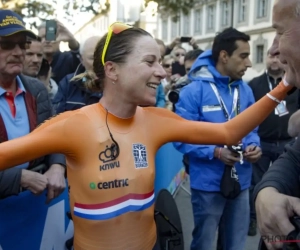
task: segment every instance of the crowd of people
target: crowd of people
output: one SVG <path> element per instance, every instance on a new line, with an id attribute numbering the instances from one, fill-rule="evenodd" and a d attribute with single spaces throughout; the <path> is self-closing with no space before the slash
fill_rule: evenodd
<path id="1" fill-rule="evenodd" d="M 299 3 L 295 0 L 283 1 L 277 0 L 273 9 L 273 23 L 276 33 L 273 44 L 266 54 L 266 65 L 264 73 L 248 82 L 242 81 L 246 70 L 251 66 L 249 36 L 233 28 L 227 28 L 216 35 L 210 50 L 202 51 L 192 37 L 188 39 L 177 38 L 168 46 L 142 29 L 116 22 L 110 26 L 106 35 L 89 37 L 81 45 L 63 24 L 57 20 L 56 41 L 46 41 L 46 27 L 44 23 L 38 28 L 38 35 L 26 29 L 22 17 L 10 10 L 0 10 L 0 202 L 11 196 L 16 196 L 25 190 L 37 195 L 47 190 L 47 203 L 56 198 L 64 191 L 68 179 L 70 204 L 74 226 L 74 249 L 94 250 L 126 249 L 130 250 L 161 249 L 157 240 L 154 216 L 154 203 L 155 153 L 164 143 L 173 142 L 174 147 L 184 155 L 185 166 L 190 178 L 194 225 L 191 250 L 211 249 L 218 231 L 217 250 L 244 250 L 247 236 L 257 235 L 257 227 L 264 238 L 266 247 L 271 250 L 282 248 L 282 241 L 275 244 L 269 240 L 272 235 L 288 235 L 295 229 L 290 221 L 291 217 L 300 213 L 300 146 L 298 136 L 300 129 L 299 93 L 294 87 L 300 87 L 298 39 L 300 35 Z M 99 164 L 108 163 L 118 164 L 117 168 L 99 170 Z M 60 42 L 67 42 L 70 50 L 66 52 L 59 51 Z M 96 191 L 89 186 L 93 179 L 97 182 Z M 184 43 L 193 48 L 187 52 Z"/>

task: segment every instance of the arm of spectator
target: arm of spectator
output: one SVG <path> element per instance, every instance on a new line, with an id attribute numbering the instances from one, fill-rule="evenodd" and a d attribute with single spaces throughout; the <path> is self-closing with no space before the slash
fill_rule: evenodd
<path id="1" fill-rule="evenodd" d="M 300 110 L 299 110 L 293 114 L 290 118 L 288 124 L 288 132 L 291 137 L 296 137 L 300 132 Z"/>
<path id="2" fill-rule="evenodd" d="M 21 177 L 22 169 L 18 168 L 14 168 L 3 171 L 0 171 L 0 199 L 3 199 L 10 196 L 14 195 L 18 195 L 20 190 L 21 184 Z"/>
<path id="3" fill-rule="evenodd" d="M 73 35 L 60 21 L 56 20 L 57 24 L 57 32 L 58 36 L 57 37 L 57 41 L 59 41 L 68 42 L 69 48 L 73 51 L 78 51 L 79 49 L 79 44 Z"/>
<path id="4" fill-rule="evenodd" d="M 10 196 L 18 195 L 20 193 L 21 187 L 30 191 L 34 194 L 37 195 L 43 192 L 47 186 L 48 182 L 47 177 L 37 172 L 29 170 L 17 168 L 8 169 L 0 172 L 0 199 L 6 198 Z"/>
<path id="5" fill-rule="evenodd" d="M 194 50 L 199 49 L 199 46 L 197 44 L 195 39 L 193 37 L 190 41 L 190 45 L 192 46 Z"/>
<path id="6" fill-rule="evenodd" d="M 58 90 L 52 102 L 56 114 L 58 114 L 66 111 L 66 103 L 68 92 L 68 86 L 69 82 L 67 76 L 66 76 L 59 82 L 58 86 Z"/>
<path id="7" fill-rule="evenodd" d="M 165 55 L 167 55 L 171 54 L 172 51 L 176 45 L 180 44 L 180 37 L 178 37 L 174 39 L 171 44 L 166 47 L 166 50 Z"/>

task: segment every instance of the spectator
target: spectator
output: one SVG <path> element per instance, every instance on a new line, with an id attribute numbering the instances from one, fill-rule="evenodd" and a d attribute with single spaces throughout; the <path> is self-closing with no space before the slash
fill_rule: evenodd
<path id="1" fill-rule="evenodd" d="M 223 145 L 195 145 L 180 143 L 174 143 L 175 147 L 181 152 L 189 157 L 191 189 L 194 220 L 193 239 L 190 250 L 211 249 L 213 244 L 218 226 L 223 249 L 243 249 L 246 241 L 249 218 L 244 216 L 249 213 L 249 190 L 251 179 L 251 162 L 257 161 L 260 156 L 259 139 L 256 129 L 242 139 L 245 160 L 241 164 L 239 155 L 229 150 Z M 232 28 L 228 28 L 215 37 L 212 51 L 207 51 L 201 54 L 190 70 L 189 77 L 192 82 L 182 89 L 176 108 L 176 113 L 188 120 L 222 123 L 243 111 L 254 103 L 254 99 L 251 89 L 241 79 L 248 67 L 251 67 L 250 56 L 249 36 Z M 240 184 L 241 191 L 233 197 L 226 195 L 224 189 L 220 187 L 223 174 L 229 168 L 229 178 Z M 225 188 L 231 188 L 228 184 Z"/>
<path id="2" fill-rule="evenodd" d="M 1 142 L 13 139 L 27 135 L 32 131 L 40 124 L 52 116 L 52 110 L 48 94 L 46 89 L 41 82 L 33 78 L 27 77 L 21 74 L 23 67 L 26 49 L 30 48 L 30 42 L 27 41 L 26 36 L 36 37 L 31 31 L 25 29 L 23 21 L 19 15 L 12 11 L 8 10 L 0 10 L 0 29 L 0 130 Z M 4 198 L 13 195 L 18 195 L 21 190 L 28 190 L 35 194 L 39 194 L 48 188 L 48 201 L 59 195 L 65 189 L 65 159 L 63 155 L 53 154 L 15 167 L 4 171 L 0 172 L 0 198 Z M 45 162 L 48 168 L 41 170 L 41 173 L 30 170 Z M 6 15 L 14 19 L 14 24 L 6 19 Z"/>
<path id="3" fill-rule="evenodd" d="M 171 54 L 175 59 L 172 65 L 172 75 L 176 75 L 183 76 L 185 75 L 184 60 L 185 54 L 186 56 L 186 51 L 183 47 L 179 46 L 176 46 L 173 50 Z"/>
<path id="4" fill-rule="evenodd" d="M 38 28 L 39 34 L 40 38 L 41 36 L 43 46 L 44 58 L 49 62 L 52 69 L 53 75 L 52 77 L 57 84 L 62 80 L 62 78 L 71 73 L 74 73 L 80 63 L 79 44 L 74 37 L 70 31 L 60 22 L 56 20 L 57 24 L 57 36 L 56 41 L 46 41 L 45 37 L 46 33 L 45 22 Z M 67 42 L 71 51 L 67 52 L 61 52 L 59 48 L 61 42 Z"/>
<path id="5" fill-rule="evenodd" d="M 93 62 L 94 50 L 100 38 L 101 37 L 95 36 L 89 38 L 84 42 L 80 48 L 81 59 L 81 63 L 78 67 L 76 71 L 71 74 L 69 74 L 63 78 L 59 85 L 58 91 L 53 101 L 54 106 L 57 114 L 61 113 L 66 111 L 75 110 L 87 105 L 99 102 L 101 97 L 101 93 L 93 93 L 86 89 L 84 85 L 85 79 L 77 79 L 76 76 L 87 71 L 91 71 L 93 68 Z"/>
<path id="6" fill-rule="evenodd" d="M 288 123 L 289 119 L 294 112 L 296 112 L 298 103 L 298 91 L 295 91 L 294 93 L 286 97 L 282 103 L 284 108 L 283 112 L 279 113 L 280 109 L 275 109 L 264 122 L 260 124 L 258 132 L 260 139 L 262 151 L 262 157 L 255 163 L 253 163 L 253 169 L 250 193 L 252 198 L 253 189 L 261 180 L 263 176 L 273 162 L 283 153 L 285 145 L 292 142 L 293 138 L 287 133 Z M 281 82 L 284 72 L 283 65 L 280 63 L 277 55 L 271 55 L 268 50 L 266 64 L 267 69 L 263 74 L 253 79 L 249 83 L 254 95 L 255 101 L 257 101 Z M 256 235 L 257 226 L 255 208 L 251 198 L 250 200 L 250 222 L 248 234 L 250 236 Z"/>
<path id="7" fill-rule="evenodd" d="M 179 92 L 181 87 L 182 86 L 190 83 L 190 80 L 189 80 L 187 75 L 189 72 L 192 66 L 196 60 L 203 52 L 201 49 L 196 49 L 188 52 L 185 56 L 184 60 L 184 64 L 186 75 L 177 80 L 175 84 L 171 87 L 171 86 L 169 87 L 166 99 L 166 107 L 167 109 L 175 111 L 175 108 L 174 103 L 172 103 L 169 99 L 169 95 L 171 90 L 176 86 L 181 85 L 179 88 Z"/>
<path id="8" fill-rule="evenodd" d="M 43 51 L 41 42 L 39 39 L 35 40 L 32 39 L 31 42 L 30 46 L 26 51 L 24 63 L 23 74 L 33 77 L 37 77 L 41 67 L 43 58 Z"/>
<path id="9" fill-rule="evenodd" d="M 269 249 L 282 249 L 282 243 L 273 244 L 267 240 L 272 239 L 277 236 L 286 236 L 296 228 L 290 223 L 290 217 L 300 214 L 300 140 L 299 135 L 294 144 L 286 146 L 286 152 L 281 155 L 272 165 L 264 175 L 261 182 L 256 185 L 253 196 L 254 196 L 258 225 L 261 235 L 265 236 L 265 243 Z M 300 25 L 299 10 L 300 5 L 298 1 L 293 0 L 289 1 L 275 1 L 273 9 L 273 26 L 276 31 L 276 35 L 269 53 L 274 56 L 278 55 L 281 61 L 285 66 L 286 75 L 284 81 L 300 89 L 300 49 L 299 44 L 300 34 L 299 23 Z M 294 118 L 300 117 L 298 112 L 294 114 Z M 296 133 L 299 127 L 293 129 Z"/>
<path id="10" fill-rule="evenodd" d="M 34 77 L 38 79 L 42 82 L 43 82 L 47 89 L 51 100 L 52 100 L 57 91 L 58 87 L 56 83 L 51 77 L 52 70 L 47 60 L 43 58 L 43 49 L 40 37 L 36 40 L 32 40 L 30 46 L 26 51 L 25 59 L 24 64 L 23 74 L 29 76 Z"/>
<path id="11" fill-rule="evenodd" d="M 187 52 L 184 58 L 184 63 L 186 76 L 188 74 L 193 65 L 195 61 L 204 51 L 200 49 L 194 49 L 196 50 L 192 50 L 188 52 Z"/>
<path id="12" fill-rule="evenodd" d="M 171 53 L 176 46 L 180 46 L 182 42 L 181 41 L 181 37 L 176 37 L 172 42 L 171 44 L 166 47 L 165 51 L 165 55 L 167 55 L 171 54 Z M 188 43 L 193 47 L 194 51 L 195 49 L 199 49 L 199 48 L 195 40 L 196 39 L 191 38 L 190 42 Z"/>
<path id="13" fill-rule="evenodd" d="M 162 80 L 162 85 L 164 88 L 165 90 L 166 86 L 171 86 L 174 82 L 179 76 L 177 75 L 172 75 L 172 66 L 174 61 L 172 56 L 168 55 L 164 57 L 162 61 L 162 65 L 164 69 L 166 72 L 166 78 Z M 165 91 L 166 93 L 166 90 Z"/>

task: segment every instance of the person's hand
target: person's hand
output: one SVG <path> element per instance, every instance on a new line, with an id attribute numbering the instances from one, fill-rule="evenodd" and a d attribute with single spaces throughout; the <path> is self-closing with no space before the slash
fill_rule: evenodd
<path id="1" fill-rule="evenodd" d="M 256 146 L 252 145 L 251 145 L 246 148 L 244 153 L 243 156 L 248 162 L 253 163 L 257 162 L 260 158 L 262 154 L 262 152 L 260 148 Z"/>
<path id="2" fill-rule="evenodd" d="M 224 164 L 228 165 L 233 166 L 235 163 L 240 161 L 240 155 L 237 153 L 233 152 L 226 148 L 217 148 L 219 147 L 215 148 L 214 155 L 215 157 L 220 159 Z"/>
<path id="3" fill-rule="evenodd" d="M 56 20 L 57 26 L 57 36 L 56 41 L 61 42 L 67 42 L 74 41 L 75 39 L 73 35 L 60 21 Z"/>
<path id="4" fill-rule="evenodd" d="M 269 250 L 282 249 L 282 243 L 270 244 L 270 240 L 275 239 L 275 236 L 286 236 L 296 228 L 290 223 L 290 219 L 295 213 L 300 216 L 300 199 L 281 194 L 274 188 L 268 187 L 261 190 L 258 194 L 255 203 L 258 225 L 259 230 L 265 243 Z"/>
<path id="5" fill-rule="evenodd" d="M 47 177 L 39 173 L 32 171 L 24 169 L 23 168 L 21 175 L 21 181 L 20 183 L 22 187 L 32 192 L 33 194 L 38 195 L 42 193 L 46 188 L 48 183 L 48 181 Z"/>
<path id="6" fill-rule="evenodd" d="M 172 49 L 176 46 L 180 44 L 181 44 L 181 39 L 180 41 L 181 38 L 180 37 L 176 37 L 169 46 L 170 49 Z"/>
<path id="7" fill-rule="evenodd" d="M 189 43 L 193 48 L 194 49 L 198 49 L 198 46 L 195 39 L 193 38 L 192 38 Z"/>
<path id="8" fill-rule="evenodd" d="M 53 164 L 49 169 L 48 171 L 44 173 L 44 176 L 46 176 L 48 180 L 48 184 L 47 189 L 48 187 L 47 194 L 47 199 L 46 203 L 48 203 L 53 199 L 60 195 L 64 190 L 66 186 L 65 178 L 64 173 L 65 175 L 65 168 L 62 166 L 58 164 Z"/>
<path id="9" fill-rule="evenodd" d="M 171 84 L 173 84 L 177 82 L 181 76 L 179 74 L 175 74 L 170 77 L 171 81 Z"/>

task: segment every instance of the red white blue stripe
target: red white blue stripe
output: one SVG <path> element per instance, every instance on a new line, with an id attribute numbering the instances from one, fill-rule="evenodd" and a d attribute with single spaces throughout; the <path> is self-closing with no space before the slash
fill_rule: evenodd
<path id="1" fill-rule="evenodd" d="M 141 211 L 151 207 L 155 200 L 154 191 L 146 194 L 128 194 L 124 196 L 108 202 L 97 204 L 83 204 L 75 203 L 74 208 L 74 215 L 85 219 L 94 220 L 105 220 L 113 218 L 129 212 Z"/>

